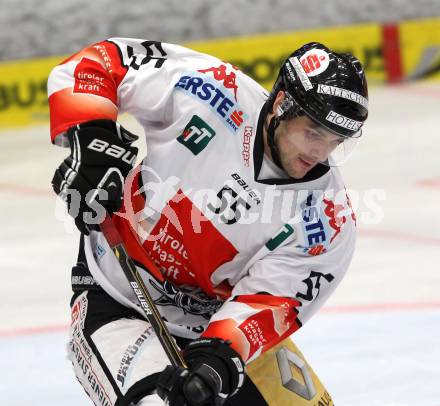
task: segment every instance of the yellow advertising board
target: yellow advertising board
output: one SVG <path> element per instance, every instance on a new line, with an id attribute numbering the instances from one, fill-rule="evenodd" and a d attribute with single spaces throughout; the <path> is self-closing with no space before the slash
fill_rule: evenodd
<path id="1" fill-rule="evenodd" d="M 270 90 L 275 80 L 281 63 L 291 52 L 307 42 L 319 41 L 340 52 L 350 52 L 359 58 L 363 64 L 370 83 L 387 81 L 384 59 L 383 44 L 384 39 L 382 26 L 378 22 L 353 26 L 330 27 L 296 32 L 278 33 L 186 43 L 185 45 L 200 51 L 212 54 L 225 61 L 231 62 Z M 51 69 L 67 56 L 53 57 L 0 63 L 0 128 L 15 127 L 32 124 L 46 123 L 48 118 L 48 109 L 46 89 L 47 78 Z M 405 78 L 415 78 L 440 79 L 440 18 L 434 19 L 407 21 L 399 24 L 400 56 Z"/>
<path id="2" fill-rule="evenodd" d="M 47 85 L 47 78 L 51 69 L 63 59 L 58 55 L 57 57 L 44 58 L 0 63 L 0 128 L 11 127 L 18 127 L 31 124 L 47 123 L 48 118 Z"/>
<path id="3" fill-rule="evenodd" d="M 355 26 L 335 27 L 319 30 L 309 30 L 300 32 L 280 33 L 189 43 L 185 45 L 200 51 L 213 54 L 223 60 L 231 62 L 250 75 L 268 89 L 272 86 L 282 62 L 292 51 L 307 42 L 314 41 L 322 42 L 336 50 L 350 52 L 357 56 L 364 64 L 370 80 L 384 80 L 383 64 L 380 45 L 381 41 L 380 26 L 375 23 Z M 65 56 L 55 57 L 13 62 L 0 63 L 0 128 L 46 122 L 48 118 L 48 111 L 46 91 L 46 85 L 48 74 L 53 67 L 65 58 Z"/>
<path id="4" fill-rule="evenodd" d="M 352 53 L 360 59 L 364 66 L 369 80 L 374 81 L 383 81 L 385 77 L 384 66 L 381 49 L 382 40 L 381 33 L 381 26 L 377 24 L 363 24 L 355 26 L 330 27 L 326 29 L 270 34 L 246 37 L 239 37 L 227 39 L 212 40 L 208 42 L 193 42 L 186 45 L 196 50 L 214 55 L 221 59 L 232 63 L 248 74 L 268 89 L 272 87 L 281 64 L 291 52 L 308 42 L 317 41 L 325 44 L 336 51 Z"/>
<path id="5" fill-rule="evenodd" d="M 399 24 L 399 32 L 402 62 L 405 78 L 411 79 L 431 79 L 440 80 L 440 18 L 433 19 L 406 21 Z"/>

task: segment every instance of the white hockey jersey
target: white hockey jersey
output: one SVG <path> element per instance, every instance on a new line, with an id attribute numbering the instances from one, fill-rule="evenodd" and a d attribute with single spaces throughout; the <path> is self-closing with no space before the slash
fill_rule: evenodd
<path id="1" fill-rule="evenodd" d="M 294 332 L 320 308 L 344 276 L 352 256 L 355 238 L 355 218 L 339 172 L 336 168 L 316 167 L 302 181 L 270 175 L 270 166 L 263 172 L 263 107 L 268 94 L 262 87 L 235 67 L 214 57 L 179 46 L 147 40 L 115 38 L 92 45 L 53 68 L 48 81 L 52 142 L 63 144 L 65 130 L 72 126 L 88 120 L 105 118 L 115 120 L 122 111 L 132 114 L 144 128 L 148 154 L 126 181 L 123 207 L 120 214 L 113 217 L 135 262 L 172 333 L 184 337 L 212 336 L 230 340 L 246 362 L 253 359 Z M 91 274 L 107 293 L 123 304 L 134 306 L 134 297 L 101 233 L 93 231 L 84 244 Z M 144 270 L 152 260 L 161 272 Z"/>

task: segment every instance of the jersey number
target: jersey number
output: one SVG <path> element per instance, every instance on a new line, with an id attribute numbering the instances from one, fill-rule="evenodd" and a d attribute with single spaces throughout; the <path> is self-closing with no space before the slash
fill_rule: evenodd
<path id="1" fill-rule="evenodd" d="M 155 41 L 144 41 L 140 44 L 145 49 L 138 54 L 131 46 L 127 46 L 127 53 L 128 61 L 127 65 L 135 70 L 139 70 L 140 67 L 150 62 L 151 61 L 155 61 L 154 68 L 161 68 L 166 59 L 167 54 L 162 47 L 161 42 Z"/>
<path id="2" fill-rule="evenodd" d="M 251 206 L 247 201 L 238 195 L 238 193 L 228 186 L 225 186 L 218 192 L 217 197 L 219 201 L 219 205 L 215 206 L 210 203 L 207 206 L 207 208 L 217 214 L 221 213 L 220 218 L 223 223 L 230 225 L 236 223 L 242 216 L 245 210 L 249 210 Z"/>
<path id="3" fill-rule="evenodd" d="M 307 287 L 307 292 L 305 293 L 298 292 L 296 295 L 297 298 L 303 299 L 308 301 L 312 301 L 312 300 L 317 298 L 319 294 L 321 285 L 320 279 L 323 278 L 329 283 L 333 281 L 334 277 L 332 274 L 325 274 L 315 271 L 311 271 L 309 277 L 303 280 Z M 317 289 L 316 297 L 313 293 L 314 289 Z"/>

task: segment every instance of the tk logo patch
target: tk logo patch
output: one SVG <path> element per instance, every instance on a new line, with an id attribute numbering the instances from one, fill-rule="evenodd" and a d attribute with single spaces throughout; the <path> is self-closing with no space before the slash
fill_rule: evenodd
<path id="1" fill-rule="evenodd" d="M 214 137 L 216 133 L 207 123 L 198 116 L 194 115 L 184 129 L 182 133 L 177 137 L 177 141 L 183 145 L 191 151 L 194 155 L 198 155 L 208 144 Z"/>

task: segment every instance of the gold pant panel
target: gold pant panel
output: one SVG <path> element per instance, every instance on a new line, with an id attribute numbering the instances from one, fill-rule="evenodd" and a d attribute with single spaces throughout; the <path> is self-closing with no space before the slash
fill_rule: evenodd
<path id="1" fill-rule="evenodd" d="M 259 390 L 266 401 L 271 406 L 334 406 L 332 398 L 294 343 L 288 338 L 247 365 L 247 373 Z"/>

